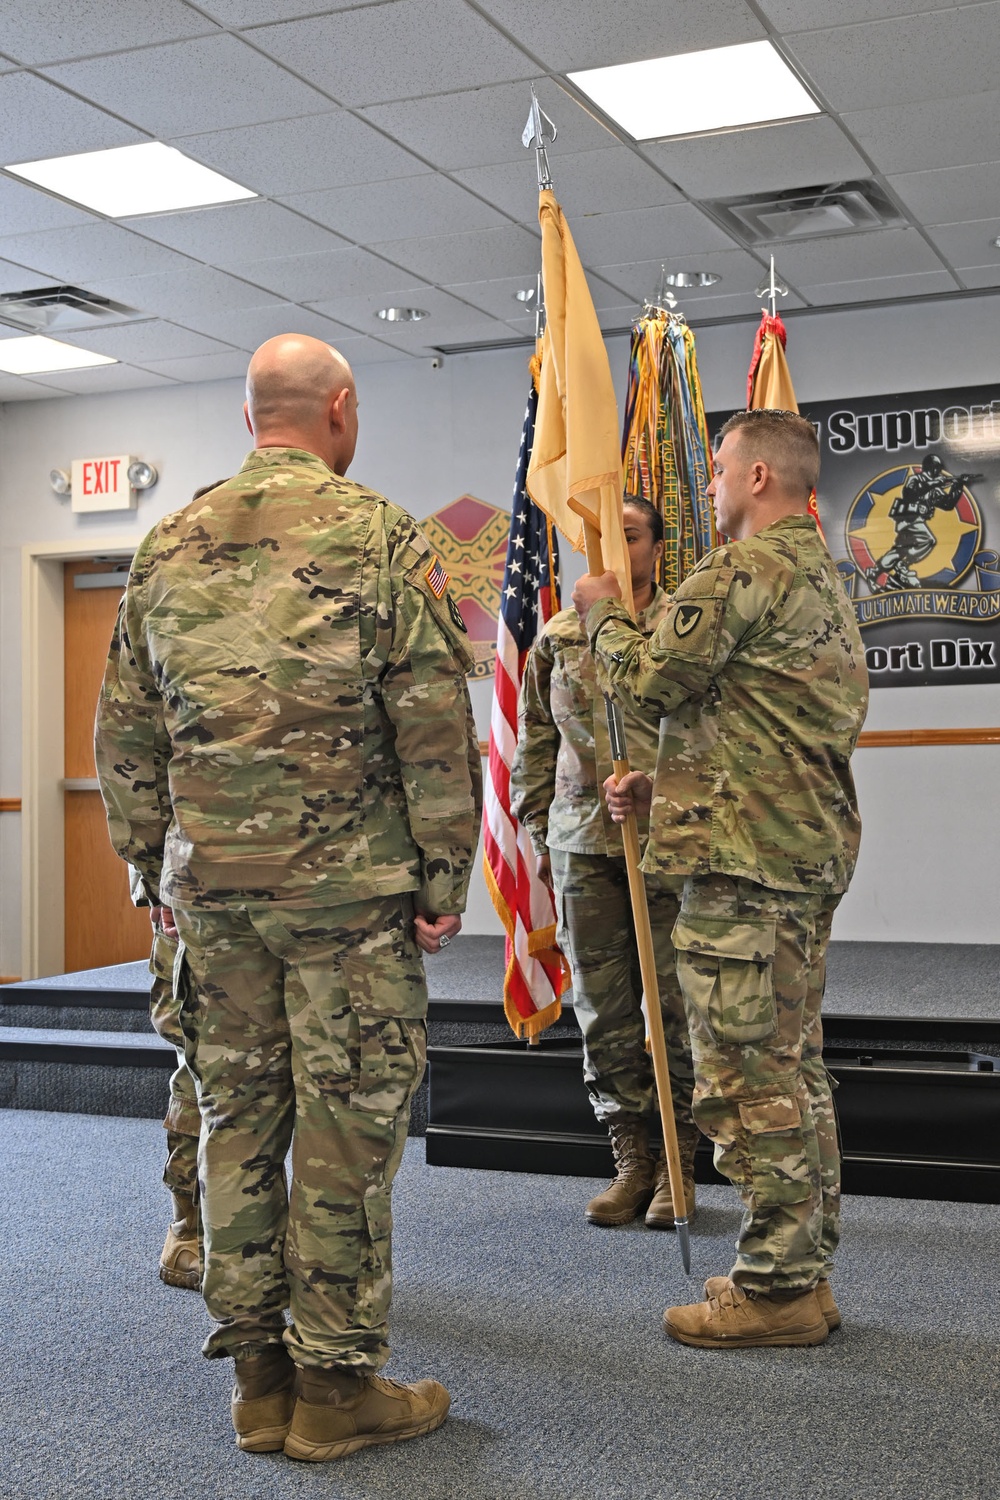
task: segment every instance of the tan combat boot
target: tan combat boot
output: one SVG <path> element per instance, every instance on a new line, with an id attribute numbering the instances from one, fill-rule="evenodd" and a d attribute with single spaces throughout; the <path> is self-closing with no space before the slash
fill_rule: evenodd
<path id="1" fill-rule="evenodd" d="M 656 1163 L 654 1194 L 645 1217 L 645 1224 L 651 1228 L 673 1230 L 675 1226 L 673 1205 L 666 1154 L 662 1153 Z M 688 1223 L 694 1219 L 696 1212 L 694 1168 L 694 1158 L 701 1132 L 694 1124 L 677 1124 L 677 1134 Z"/>
<path id="2" fill-rule="evenodd" d="M 281 1451 L 289 1431 L 294 1404 L 294 1383 L 296 1368 L 283 1344 L 269 1344 L 260 1354 L 234 1360 L 236 1384 L 232 1394 L 231 1411 L 237 1446 L 246 1451 L 257 1452 Z"/>
<path id="3" fill-rule="evenodd" d="M 190 1195 L 171 1193 L 175 1218 L 169 1226 L 159 1263 L 159 1276 L 167 1285 L 198 1290 L 201 1285 L 201 1261 L 198 1234 L 198 1210 Z"/>
<path id="4" fill-rule="evenodd" d="M 284 1447 L 285 1455 L 294 1459 L 317 1462 L 340 1458 L 364 1447 L 397 1443 L 432 1431 L 443 1423 L 451 1406 L 448 1391 L 435 1380 L 426 1379 L 407 1385 L 367 1372 L 356 1372 L 345 1367 L 327 1369 L 304 1367 L 299 1371 L 299 1392 Z"/>
<path id="5" fill-rule="evenodd" d="M 833 1332 L 841 1327 L 842 1319 L 828 1279 L 823 1277 L 818 1282 L 814 1290 L 829 1331 Z M 729 1283 L 729 1277 L 711 1277 L 704 1283 L 706 1298 L 718 1297 Z"/>
<path id="6" fill-rule="evenodd" d="M 699 1303 L 667 1308 L 663 1316 L 665 1331 L 676 1340 L 690 1346 L 713 1349 L 782 1346 L 814 1346 L 826 1341 L 829 1330 L 814 1289 L 786 1297 L 767 1295 L 740 1287 L 727 1278 L 712 1278 L 713 1282 L 723 1281 L 716 1294 Z"/>
<path id="7" fill-rule="evenodd" d="M 617 1176 L 603 1192 L 594 1197 L 587 1205 L 585 1215 L 589 1222 L 604 1226 L 620 1225 L 631 1221 L 646 1209 L 653 1195 L 655 1166 L 649 1151 L 648 1128 L 644 1121 L 633 1115 L 618 1117 L 610 1122 L 609 1129 Z"/>

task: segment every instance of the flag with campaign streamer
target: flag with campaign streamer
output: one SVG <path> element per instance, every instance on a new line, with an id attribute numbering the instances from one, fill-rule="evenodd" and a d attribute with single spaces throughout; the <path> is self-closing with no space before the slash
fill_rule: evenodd
<path id="1" fill-rule="evenodd" d="M 764 311 L 756 335 L 750 368 L 748 374 L 747 403 L 748 409 L 766 409 L 799 412 L 785 352 L 787 337 L 786 329 L 781 316 Z M 813 516 L 821 537 L 825 538 L 817 504 L 816 493 L 813 489 L 809 501 L 809 513 Z"/>
<path id="2" fill-rule="evenodd" d="M 497 645 L 487 773 L 484 789 L 484 875 L 495 907 L 506 931 L 505 1014 L 516 1036 L 531 1039 L 561 1016 L 561 995 L 569 985 L 568 968 L 556 945 L 556 921 L 552 892 L 536 875 L 536 860 L 528 835 L 510 812 L 510 772 L 517 743 L 519 691 L 527 654 L 540 627 L 559 609 L 557 542 L 550 523 L 529 497 L 525 485 L 535 428 L 538 395 L 533 381 L 525 414 L 513 496 L 508 547 L 497 629 Z"/>
<path id="3" fill-rule="evenodd" d="M 622 519 L 622 471 L 618 437 L 618 410 L 606 348 L 582 264 L 563 213 L 551 190 L 543 189 L 539 198 L 545 316 L 536 433 L 527 476 L 527 492 L 578 552 L 585 549 L 585 528 L 589 528 L 588 565 L 594 540 L 599 539 L 603 567 L 615 573 L 628 611 L 633 612 L 630 569 Z"/>

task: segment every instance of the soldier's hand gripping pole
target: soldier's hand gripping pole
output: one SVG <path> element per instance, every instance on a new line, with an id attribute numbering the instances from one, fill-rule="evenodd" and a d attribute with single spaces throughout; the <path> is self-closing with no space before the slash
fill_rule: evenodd
<path id="1" fill-rule="evenodd" d="M 645 886 L 640 867 L 640 854 L 637 822 L 633 811 L 622 827 L 627 871 L 642 983 L 646 1002 L 654 1075 L 659 1103 L 664 1149 L 667 1159 L 677 1239 L 685 1272 L 690 1273 L 690 1241 L 686 1202 L 674 1115 L 669 1071 Z M 614 773 L 618 781 L 630 771 L 623 724 L 618 706 L 605 694 Z M 605 571 L 600 531 L 585 522 L 584 533 L 588 570 L 593 576 Z"/>
<path id="2" fill-rule="evenodd" d="M 684 1270 L 691 1273 L 689 1223 L 672 1099 L 671 1085 L 645 885 L 640 866 L 640 850 L 636 818 L 633 811 L 622 828 L 626 863 L 650 1038 L 652 1059 L 660 1112 L 664 1151 L 667 1160 L 675 1224 Z M 619 706 L 609 694 L 604 693 L 615 778 L 620 781 L 630 770 L 623 723 Z"/>

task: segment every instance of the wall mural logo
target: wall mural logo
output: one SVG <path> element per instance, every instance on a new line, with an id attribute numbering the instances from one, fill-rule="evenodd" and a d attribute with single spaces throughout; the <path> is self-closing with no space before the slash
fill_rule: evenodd
<path id="1" fill-rule="evenodd" d="M 855 609 L 873 687 L 1000 683 L 1000 402 L 995 388 L 978 387 L 811 404 L 802 409 L 817 429 L 822 453 L 818 504 L 825 535 Z M 710 430 L 718 431 L 725 414 L 710 418 Z"/>
<path id="2" fill-rule="evenodd" d="M 510 525 L 510 513 L 466 494 L 446 505 L 421 522 L 421 528 L 450 575 L 449 593 L 464 622 L 475 661 L 469 678 L 493 678 L 496 650 L 498 613 Z"/>

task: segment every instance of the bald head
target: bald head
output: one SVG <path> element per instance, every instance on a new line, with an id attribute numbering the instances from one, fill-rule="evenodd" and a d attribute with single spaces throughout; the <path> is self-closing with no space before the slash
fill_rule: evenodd
<path id="1" fill-rule="evenodd" d="M 247 376 L 245 416 L 257 448 L 296 447 L 317 454 L 336 472 L 344 475 L 353 457 L 357 436 L 357 402 L 353 374 L 346 360 L 328 344 L 308 336 L 288 334 L 272 338 L 259 347 L 251 359 Z"/>

